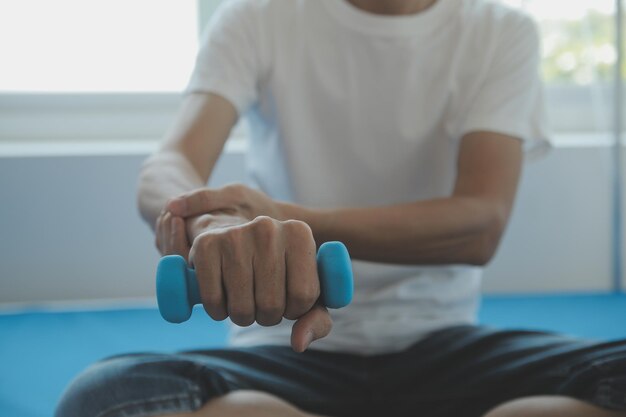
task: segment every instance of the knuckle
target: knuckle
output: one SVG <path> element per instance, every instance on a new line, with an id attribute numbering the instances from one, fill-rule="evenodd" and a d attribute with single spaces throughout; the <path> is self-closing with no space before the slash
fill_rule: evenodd
<path id="1" fill-rule="evenodd" d="M 237 307 L 231 307 L 229 314 L 232 322 L 239 326 L 246 327 L 251 325 L 254 321 L 254 314 L 245 308 Z"/>
<path id="2" fill-rule="evenodd" d="M 293 236 L 312 236 L 312 232 L 310 226 L 306 223 L 301 221 L 295 220 L 288 220 L 283 223 L 284 228 L 288 233 Z"/>
<path id="3" fill-rule="evenodd" d="M 257 323 L 262 326 L 267 327 L 274 326 L 280 324 L 282 321 L 282 315 L 277 315 L 275 316 L 271 316 L 260 318 L 257 319 Z"/>
<path id="4" fill-rule="evenodd" d="M 276 227 L 276 223 L 275 220 L 268 216 L 262 215 L 255 217 L 255 219 L 251 222 L 254 224 L 258 227 L 263 227 L 270 228 L 274 229 Z"/>
<path id="5" fill-rule="evenodd" d="M 209 316 L 214 320 L 219 321 L 226 319 L 229 315 L 224 311 L 226 310 L 219 305 L 210 304 L 212 303 L 208 300 L 204 300 L 203 305 L 204 309 Z"/>
<path id="6" fill-rule="evenodd" d="M 305 282 L 300 285 L 295 286 L 295 287 L 290 295 L 292 301 L 300 305 L 305 305 L 309 306 L 316 302 L 320 295 L 320 290 L 319 283 L 312 280 L 309 282 Z"/>
<path id="7" fill-rule="evenodd" d="M 276 235 L 278 231 L 277 225 L 274 219 L 267 216 L 257 216 L 252 222 L 255 234 L 259 238 L 264 239 L 273 239 Z"/>
<path id="8" fill-rule="evenodd" d="M 247 188 L 246 186 L 240 183 L 232 183 L 234 184 L 230 184 L 223 188 L 223 190 L 229 194 L 232 198 L 239 199 L 245 195 Z"/>
<path id="9" fill-rule="evenodd" d="M 200 235 L 194 240 L 191 246 L 189 253 L 189 259 L 197 259 L 199 255 L 201 257 L 205 257 L 210 254 L 215 250 L 215 243 L 213 237 L 209 235 Z"/>
<path id="10" fill-rule="evenodd" d="M 219 311 L 207 311 L 207 312 L 212 319 L 216 321 L 221 321 L 225 320 L 228 316 L 226 313 Z"/>

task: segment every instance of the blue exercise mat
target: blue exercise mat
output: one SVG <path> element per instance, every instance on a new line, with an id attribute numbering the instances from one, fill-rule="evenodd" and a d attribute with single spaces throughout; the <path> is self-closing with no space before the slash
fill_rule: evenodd
<path id="1" fill-rule="evenodd" d="M 0 416 L 21 417 L 51 417 L 55 405 L 64 388 L 73 377 L 90 364 L 105 357 L 126 352 L 172 351 L 223 346 L 226 342 L 226 323 L 216 323 L 197 310 L 185 325 L 174 325 L 164 322 L 155 308 L 132 309 L 97 311 L 72 311 L 64 312 L 34 311 L 0 314 Z M 596 294 L 590 295 L 542 296 L 515 296 L 485 297 L 480 316 L 480 322 L 498 327 L 549 330 L 600 340 L 626 338 L 626 327 L 620 319 L 626 316 L 626 295 Z"/>

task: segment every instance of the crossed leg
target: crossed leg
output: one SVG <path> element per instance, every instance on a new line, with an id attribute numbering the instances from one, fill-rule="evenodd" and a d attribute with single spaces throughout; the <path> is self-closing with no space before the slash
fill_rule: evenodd
<path id="1" fill-rule="evenodd" d="M 258 391 L 240 390 L 225 395 L 210 401 L 198 411 L 192 413 L 178 414 L 172 414 L 162 417 L 273 417 L 323 417 L 318 415 L 303 412 L 287 402 L 275 396 Z"/>
<path id="2" fill-rule="evenodd" d="M 193 413 L 170 415 L 162 417 L 211 417 L 216 416 L 227 417 L 322 417 L 301 411 L 285 401 L 272 395 L 256 391 L 236 391 L 209 402 L 201 409 Z M 579 400 L 562 396 L 533 396 L 510 401 L 496 407 L 482 417 L 626 417 L 626 412 L 606 410 Z"/>
<path id="3" fill-rule="evenodd" d="M 496 407 L 482 417 L 622 417 L 626 416 L 626 412 L 606 410 L 593 405 L 573 398 L 561 396 L 534 396 L 514 400 L 507 402 Z"/>

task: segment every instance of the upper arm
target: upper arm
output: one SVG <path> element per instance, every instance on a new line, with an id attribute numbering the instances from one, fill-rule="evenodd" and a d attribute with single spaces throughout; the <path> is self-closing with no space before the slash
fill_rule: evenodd
<path id="1" fill-rule="evenodd" d="M 457 164 L 457 176 L 453 196 L 458 197 L 470 198 L 476 201 L 488 215 L 487 234 L 494 250 L 507 223 L 514 201 L 520 176 L 523 157 L 522 143 L 520 139 L 502 134 L 485 131 L 478 131 L 466 134 L 461 141 Z"/>
<path id="2" fill-rule="evenodd" d="M 172 127 L 166 135 L 161 150 L 166 152 L 171 151 L 178 152 L 187 159 L 204 182 L 208 180 L 210 174 L 238 117 L 235 107 L 226 99 L 216 94 L 210 93 L 196 93 L 185 96 L 180 110 Z"/>
<path id="3" fill-rule="evenodd" d="M 263 69 L 261 56 L 265 56 L 260 34 L 258 28 L 258 18 L 257 1 L 224 1 L 213 16 L 208 28 L 204 34 L 194 70 L 187 88 L 183 104 L 174 125 L 167 135 L 162 149 L 166 151 L 177 151 L 189 161 L 205 184 L 239 115 L 243 114 L 257 99 L 258 80 Z"/>
<path id="4" fill-rule="evenodd" d="M 493 26 L 491 41 L 480 61 L 482 66 L 458 92 L 457 103 L 458 107 L 453 120 L 449 123 L 449 136 L 455 140 L 459 140 L 469 134 L 475 135 L 475 132 L 487 132 L 498 133 L 505 137 L 512 137 L 522 139 L 524 151 L 529 154 L 544 150 L 549 147 L 549 130 L 545 112 L 544 91 L 540 73 L 540 37 L 536 23 L 530 18 L 517 12 L 511 12 Z"/>

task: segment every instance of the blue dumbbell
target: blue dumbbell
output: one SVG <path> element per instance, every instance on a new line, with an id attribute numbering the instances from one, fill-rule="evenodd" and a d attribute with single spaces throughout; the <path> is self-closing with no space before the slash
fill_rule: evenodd
<path id="1" fill-rule="evenodd" d="M 193 306 L 202 303 L 195 270 L 188 268 L 183 257 L 176 255 L 169 255 L 162 258 L 158 264 L 156 282 L 157 299 L 160 312 L 164 319 L 172 323 L 182 323 L 190 318 Z M 330 308 L 343 308 L 351 302 L 353 294 L 353 278 L 350 258 L 346 247 L 340 242 L 327 242 L 321 245 L 317 254 L 317 267 L 320 280 L 321 300 L 324 305 Z"/>

